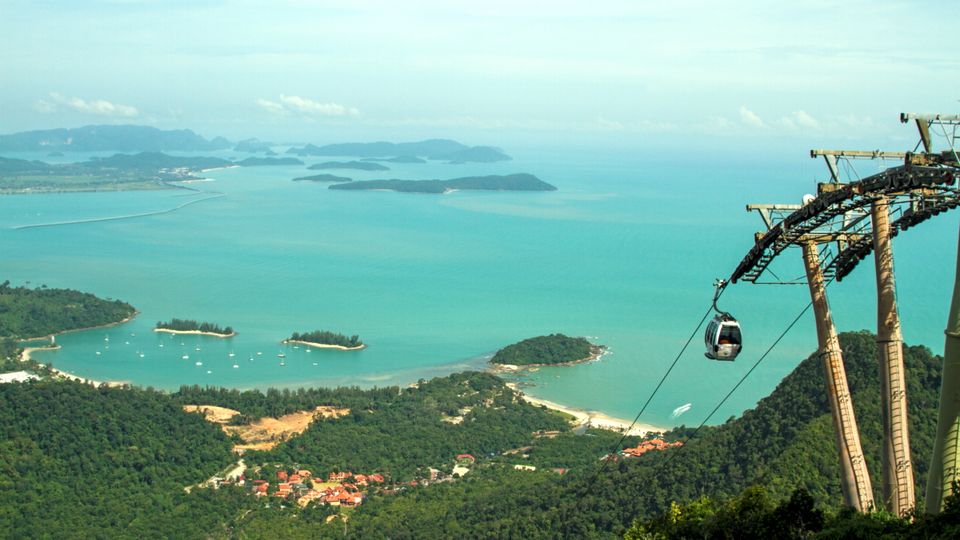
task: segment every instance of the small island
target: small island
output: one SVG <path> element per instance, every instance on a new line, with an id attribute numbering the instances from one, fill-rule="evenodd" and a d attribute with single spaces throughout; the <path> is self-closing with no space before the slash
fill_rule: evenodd
<path id="1" fill-rule="evenodd" d="M 343 162 L 331 161 L 314 164 L 308 167 L 309 170 L 345 169 L 372 171 L 384 171 L 391 170 L 387 167 L 378 163 L 365 161 L 353 161 Z"/>
<path id="2" fill-rule="evenodd" d="M 353 350 L 360 350 L 366 348 L 366 345 L 360 340 L 358 335 L 348 336 L 338 333 L 320 330 L 304 333 L 294 332 L 288 339 L 283 341 L 284 344 L 289 343 L 301 344 L 318 348 L 329 348 L 348 351 Z"/>
<path id="3" fill-rule="evenodd" d="M 339 184 L 331 185 L 328 189 L 355 190 L 383 190 L 412 193 L 420 193 L 443 194 L 459 190 L 512 191 L 557 191 L 556 187 L 541 180 L 532 174 L 520 173 L 519 174 L 483 176 L 477 177 L 466 177 L 447 180 L 404 180 L 398 179 L 359 181 L 348 184 Z"/>
<path id="4" fill-rule="evenodd" d="M 301 165 L 305 164 L 301 160 L 294 158 L 251 157 L 238 161 L 235 164 L 243 167 L 260 166 L 272 166 L 295 165 Z"/>
<path id="5" fill-rule="evenodd" d="M 293 181 L 327 182 L 336 183 L 353 182 L 352 178 L 338 176 L 330 174 L 318 174 L 315 175 L 293 178 Z"/>
<path id="6" fill-rule="evenodd" d="M 397 156 L 390 158 L 383 158 L 373 157 L 360 159 L 360 161 L 371 162 L 385 162 L 390 163 L 413 164 L 422 164 L 427 163 L 427 161 L 415 156 Z"/>
<path id="7" fill-rule="evenodd" d="M 168 322 L 158 321 L 153 332 L 177 334 L 193 334 L 206 335 L 223 338 L 229 338 L 235 336 L 236 334 L 232 327 L 228 326 L 222 328 L 218 324 L 193 320 L 184 320 L 175 318 Z"/>
<path id="8" fill-rule="evenodd" d="M 570 337 L 559 333 L 545 336 L 540 336 L 526 339 L 497 351 L 490 361 L 492 364 L 528 367 L 533 367 L 561 365 L 571 365 L 594 360 L 600 357 L 605 349 L 604 346 L 591 344 L 585 337 Z"/>

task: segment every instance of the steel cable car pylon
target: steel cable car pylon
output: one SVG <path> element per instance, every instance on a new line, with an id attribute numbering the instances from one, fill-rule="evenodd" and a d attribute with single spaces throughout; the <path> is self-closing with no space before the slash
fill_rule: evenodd
<path id="1" fill-rule="evenodd" d="M 712 305 L 715 315 L 707 325 L 704 338 L 706 350 L 704 354 L 709 360 L 734 361 L 742 349 L 742 336 L 739 322 L 729 313 L 721 310 L 717 306 L 717 301 L 729 282 L 719 278 L 715 283 L 715 292 Z"/>

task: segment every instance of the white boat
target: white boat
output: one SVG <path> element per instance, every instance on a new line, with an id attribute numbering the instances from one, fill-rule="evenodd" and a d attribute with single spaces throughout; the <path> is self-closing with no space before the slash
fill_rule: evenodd
<path id="1" fill-rule="evenodd" d="M 104 340 L 105 342 L 109 342 L 110 341 L 109 336 L 105 336 Z"/>
<path id="2" fill-rule="evenodd" d="M 102 355 L 101 354 L 101 352 L 100 351 L 96 351 L 95 355 L 96 354 L 98 356 Z"/>
<path id="3" fill-rule="evenodd" d="M 198 361 L 196 362 L 195 363 L 196 366 L 201 366 L 203 365 L 202 361 Z"/>
<path id="4" fill-rule="evenodd" d="M 235 363 L 234 363 L 232 367 L 235 369 L 238 369 L 239 367 L 239 365 Z"/>
<path id="5" fill-rule="evenodd" d="M 285 358 L 285 353 L 281 353 L 283 352 L 279 353 L 278 353 L 277 357 L 280 358 Z"/>
<path id="6" fill-rule="evenodd" d="M 234 357 L 235 355 L 235 353 L 233 352 L 231 352 L 227 355 L 230 357 Z"/>
<path id="7" fill-rule="evenodd" d="M 262 352 L 259 352 L 259 351 L 255 354 L 258 356 L 262 355 Z"/>
<path id="8" fill-rule="evenodd" d="M 140 358 L 144 358 L 145 356 L 146 355 L 142 352 L 140 352 L 139 355 Z"/>
<path id="9" fill-rule="evenodd" d="M 189 359 L 189 355 L 184 355 L 183 354 L 182 359 L 187 360 Z"/>

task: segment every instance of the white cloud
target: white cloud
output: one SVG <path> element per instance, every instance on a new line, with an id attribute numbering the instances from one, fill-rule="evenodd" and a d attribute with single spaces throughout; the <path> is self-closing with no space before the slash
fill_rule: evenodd
<path id="1" fill-rule="evenodd" d="M 744 106 L 741 106 L 739 111 L 741 120 L 745 124 L 756 127 L 765 127 L 763 120 L 756 114 Z"/>
<path id="2" fill-rule="evenodd" d="M 272 101 L 260 98 L 256 102 L 259 106 L 273 114 L 282 115 L 297 114 L 313 116 L 342 117 L 359 115 L 359 109 L 332 102 L 321 102 L 298 96 L 291 96 L 281 95 L 279 102 Z"/>
<path id="3" fill-rule="evenodd" d="M 62 109 L 66 109 L 90 115 L 117 117 L 135 117 L 140 115 L 136 107 L 115 103 L 101 99 L 87 100 L 77 97 L 67 97 L 55 92 L 49 93 L 50 101 L 40 99 L 35 104 L 35 109 L 44 113 L 53 113 Z"/>
<path id="4" fill-rule="evenodd" d="M 793 130 L 798 129 L 808 129 L 817 130 L 821 129 L 821 123 L 805 111 L 799 110 L 781 118 L 777 123 L 785 128 Z"/>

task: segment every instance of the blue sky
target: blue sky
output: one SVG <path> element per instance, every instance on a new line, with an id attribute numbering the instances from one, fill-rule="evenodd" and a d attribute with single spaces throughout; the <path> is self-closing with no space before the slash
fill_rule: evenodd
<path id="1" fill-rule="evenodd" d="M 213 0 L 0 1 L 0 132 L 102 123 L 135 123 L 167 128 L 190 128 L 207 136 L 319 142 L 449 136 L 479 143 L 522 141 L 665 141 L 694 144 L 698 138 L 735 144 L 775 138 L 829 145 L 889 146 L 915 135 L 896 122 L 899 111 L 959 112 L 960 68 L 953 37 L 937 21 L 959 14 L 954 2 L 757 2 L 533 1 L 272 1 Z"/>

